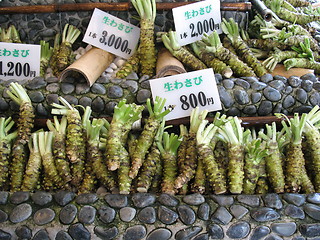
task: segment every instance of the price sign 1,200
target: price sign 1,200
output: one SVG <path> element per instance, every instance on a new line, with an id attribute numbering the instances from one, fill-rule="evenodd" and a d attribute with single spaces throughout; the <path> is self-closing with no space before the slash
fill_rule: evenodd
<path id="1" fill-rule="evenodd" d="M 35 77 L 36 75 L 36 71 L 32 71 L 29 63 L 25 63 L 17 62 L 15 63 L 10 61 L 6 63 L 2 61 L 0 61 L 0 79 L 2 76 L 7 77 L 5 76 L 16 77 L 14 76 L 20 77 L 24 77 L 26 78 L 31 77 Z"/>

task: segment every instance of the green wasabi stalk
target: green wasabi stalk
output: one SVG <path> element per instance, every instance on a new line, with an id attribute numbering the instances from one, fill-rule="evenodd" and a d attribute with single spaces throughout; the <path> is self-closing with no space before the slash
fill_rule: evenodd
<path id="1" fill-rule="evenodd" d="M 311 2 L 303 0 L 285 0 L 293 6 L 297 8 L 298 7 L 306 7 L 311 6 Z"/>
<path id="2" fill-rule="evenodd" d="M 50 46 L 48 42 L 41 40 L 40 43 L 41 50 L 40 59 L 40 76 L 44 77 L 46 72 L 46 70 L 49 64 L 49 62 L 53 52 L 53 48 L 51 47 Z"/>
<path id="3" fill-rule="evenodd" d="M 302 150 L 302 135 L 305 124 L 307 120 L 307 114 L 302 114 L 301 118 L 296 112 L 293 118 L 289 119 L 286 123 L 283 119 L 282 124 L 290 141 L 287 146 L 286 157 L 286 187 L 287 191 L 292 192 L 299 192 L 301 188 L 301 190 L 306 193 L 311 193 L 315 191 L 314 187 L 307 174 L 305 166 L 305 161 Z"/>
<path id="4" fill-rule="evenodd" d="M 216 57 L 230 66 L 233 71 L 235 75 L 244 77 L 245 76 L 255 76 L 255 74 L 251 68 L 245 63 L 240 60 L 237 55 L 234 54 L 224 47 L 223 46 L 220 40 L 219 34 L 215 30 L 213 33 L 209 35 L 209 36 L 205 34 L 202 39 L 208 46 L 206 47 L 207 51 L 211 52 Z"/>
<path id="5" fill-rule="evenodd" d="M 265 156 L 267 156 L 267 151 L 265 148 L 265 142 L 262 142 L 262 140 L 258 138 L 256 138 L 255 134 L 250 134 L 245 140 L 245 163 L 244 168 L 245 174 L 243 192 L 244 190 L 244 194 L 254 194 L 256 189 L 257 183 L 260 177 L 260 166 L 262 161 Z"/>
<path id="6" fill-rule="evenodd" d="M 33 133 L 30 140 L 28 145 L 29 145 L 30 152 L 28 162 L 26 166 L 26 169 L 21 188 L 22 191 L 33 191 L 35 190 L 40 179 L 40 177 L 42 166 L 42 160 L 39 147 L 39 133 Z"/>
<path id="7" fill-rule="evenodd" d="M 197 145 L 199 160 L 203 162 L 203 164 L 205 171 L 204 171 L 211 187 L 213 190 L 214 194 L 221 194 L 226 193 L 227 189 L 226 179 L 225 179 L 222 171 L 219 166 L 214 157 L 213 151 L 210 145 L 212 139 L 218 130 L 218 126 L 211 124 L 206 127 L 208 121 L 203 119 L 199 127 L 197 133 Z"/>
<path id="8" fill-rule="evenodd" d="M 197 162 L 197 156 L 196 135 L 201 122 L 206 118 L 208 111 L 206 110 L 199 112 L 199 108 L 196 108 L 192 110 L 190 117 L 190 126 L 189 133 L 186 140 L 187 142 L 187 146 L 185 154 L 185 160 L 182 164 L 179 175 L 177 177 L 174 184 L 176 189 L 180 189 L 183 185 L 189 182 L 194 176 L 196 170 Z"/>
<path id="9" fill-rule="evenodd" d="M 23 87 L 19 83 L 11 83 L 7 92 L 8 96 L 15 102 L 20 106 L 19 114 L 19 118 L 17 124 L 17 137 L 12 148 L 12 160 L 10 168 L 10 176 L 11 174 L 10 182 L 10 191 L 18 191 L 21 186 L 26 163 L 28 157 L 26 153 L 27 147 L 31 134 L 34 124 L 34 110 L 30 99 L 27 93 Z"/>
<path id="10" fill-rule="evenodd" d="M 52 152 L 53 132 L 40 132 L 38 133 L 39 149 L 42 160 L 42 162 L 46 176 L 52 181 L 54 187 L 61 188 L 59 187 L 63 186 L 63 181 L 59 175 L 55 165 L 53 156 Z"/>
<path id="11" fill-rule="evenodd" d="M 53 144 L 52 148 L 56 167 L 59 174 L 63 180 L 65 184 L 66 184 L 72 180 L 72 178 L 70 170 L 70 164 L 67 158 L 66 153 L 66 136 L 67 120 L 66 116 L 63 116 L 60 121 L 60 123 L 57 117 L 58 116 L 53 116 L 53 123 L 51 120 L 47 120 L 47 125 L 48 129 L 54 133 L 54 137 Z"/>
<path id="12" fill-rule="evenodd" d="M 59 50 L 60 46 L 61 34 L 59 33 L 58 32 L 55 36 L 53 48 L 52 53 L 52 55 L 49 61 L 49 65 L 51 68 L 55 68 L 54 67 L 56 63 Z"/>
<path id="13" fill-rule="evenodd" d="M 11 37 L 12 37 L 11 31 L 13 30 L 9 27 L 6 31 L 6 29 L 2 29 L 0 33 L 0 42 L 3 42 L 12 43 L 13 41 Z"/>
<path id="14" fill-rule="evenodd" d="M 195 173 L 194 180 L 191 186 L 191 192 L 195 193 L 204 194 L 206 190 L 206 176 L 204 167 L 205 167 L 203 162 L 201 158 L 198 157 L 197 162 L 196 170 Z M 181 192 L 183 188 L 186 184 L 179 189 L 181 190 L 179 193 Z"/>
<path id="15" fill-rule="evenodd" d="M 148 150 L 151 146 L 154 140 L 156 134 L 161 122 L 166 115 L 171 111 L 171 109 L 163 110 L 166 100 L 157 96 L 155 99 L 153 108 L 152 108 L 150 99 L 147 99 L 146 104 L 149 112 L 149 116 L 146 121 L 144 128 L 139 137 L 137 141 L 135 150 L 132 156 L 132 160 L 131 167 L 129 174 L 130 178 L 134 179 L 137 175 L 140 168 L 141 167 L 145 157 Z"/>
<path id="16" fill-rule="evenodd" d="M 85 145 L 86 141 L 83 133 L 84 131 L 83 126 L 82 119 L 79 112 L 76 108 L 72 106 L 63 98 L 59 97 L 60 102 L 64 105 L 60 105 L 53 102 L 52 114 L 66 115 L 67 121 L 66 144 L 66 153 L 67 157 L 71 163 L 71 171 L 73 179 L 72 178 L 71 182 L 73 186 L 78 187 L 82 180 L 82 175 L 84 170 L 84 166 L 86 155 Z M 88 111 L 84 113 L 87 114 L 91 111 L 86 110 Z"/>
<path id="17" fill-rule="evenodd" d="M 17 132 L 16 131 L 9 133 L 14 125 L 14 121 L 10 118 L 12 117 L 7 118 L 1 117 L 0 120 L 0 165 L 1 169 L 0 176 L 0 189 L 4 189 L 5 184 L 7 184 L 9 179 L 9 171 L 11 152 L 12 143 L 17 136 Z"/>
<path id="18" fill-rule="evenodd" d="M 205 44 L 200 44 L 203 43 L 199 41 L 191 44 L 192 49 L 193 51 L 200 60 L 204 62 L 207 66 L 213 69 L 215 73 L 219 73 L 223 75 L 224 77 L 229 78 L 232 76 L 233 72 L 231 68 L 223 61 L 216 57 L 212 52 L 207 49 Z"/>
<path id="19" fill-rule="evenodd" d="M 285 60 L 284 63 L 283 63 L 286 69 L 287 70 L 288 70 L 295 67 L 298 68 L 300 68 L 313 69 L 316 74 L 320 73 L 320 62 L 312 61 L 308 60 L 310 59 L 302 58 L 292 58 Z"/>
<path id="20" fill-rule="evenodd" d="M 155 143 L 153 143 L 149 152 L 147 155 L 146 159 L 143 164 L 141 170 L 137 183 L 137 191 L 140 192 L 148 192 L 149 189 L 152 183 L 154 176 L 156 173 L 157 165 L 155 164 L 159 163 L 160 153 L 160 152 Z"/>
<path id="21" fill-rule="evenodd" d="M 281 51 L 281 50 L 276 48 L 270 55 L 268 58 L 263 61 L 263 64 L 268 71 L 271 72 L 274 70 L 277 64 L 287 59 L 291 58 L 298 57 L 298 53 L 295 51 Z"/>
<path id="22" fill-rule="evenodd" d="M 22 43 L 20 37 L 20 35 L 18 31 L 14 25 L 10 25 L 9 27 L 11 30 L 11 38 L 13 43 Z"/>
<path id="23" fill-rule="evenodd" d="M 176 34 L 177 33 L 173 31 L 169 31 L 167 34 L 163 34 L 162 37 L 162 41 L 167 49 L 169 50 L 171 54 L 184 64 L 184 65 L 193 70 L 199 70 L 206 69 L 207 67 L 204 63 L 185 48 L 180 46 L 177 40 Z"/>
<path id="24" fill-rule="evenodd" d="M 281 142 L 283 138 L 283 133 L 278 133 L 277 130 L 276 124 L 274 121 L 271 125 L 266 125 L 266 129 L 267 131 L 265 135 L 261 130 L 258 135 L 266 142 L 267 156 L 265 156 L 266 166 L 266 170 L 268 178 L 273 189 L 277 193 L 283 193 L 285 185 L 285 178 L 284 171 L 282 165 L 282 159 L 280 147 Z"/>
<path id="25" fill-rule="evenodd" d="M 311 174 L 313 183 L 315 188 L 315 191 L 318 192 L 320 191 L 320 146 L 319 148 L 320 136 L 319 128 L 320 114 L 319 107 L 317 104 L 307 115 L 307 120 L 305 126 L 303 130 L 303 135 L 305 136 L 305 140 L 306 148 L 307 149 L 309 154 L 310 154 L 310 166 L 309 166 L 312 170 Z M 304 151 L 305 160 L 307 161 L 306 155 Z M 306 167 L 308 167 L 308 165 L 306 162 Z"/>
<path id="26" fill-rule="evenodd" d="M 229 118 L 229 121 L 224 124 L 218 131 L 219 135 L 217 137 L 222 141 L 228 143 L 228 159 L 229 157 L 228 171 L 227 176 L 228 174 L 229 191 L 233 194 L 238 194 L 242 193 L 243 189 L 244 169 L 244 136 L 245 134 L 243 129 L 241 126 L 241 120 L 236 117 Z"/>
<path id="27" fill-rule="evenodd" d="M 186 150 L 188 146 L 188 130 L 186 126 L 182 124 L 179 126 L 180 130 L 180 138 L 182 141 L 178 149 L 177 156 L 178 171 L 178 175 L 180 174 L 182 169 L 183 169 L 184 164 L 186 155 Z M 179 190 L 179 194 L 183 195 L 187 194 L 188 189 L 188 185 L 186 182 Z"/>
<path id="28" fill-rule="evenodd" d="M 109 170 L 114 171 L 118 169 L 121 165 L 121 160 L 122 156 L 120 154 L 121 150 L 124 146 L 127 140 L 128 134 L 130 130 L 133 123 L 141 118 L 141 115 L 143 108 L 142 106 L 138 106 L 134 104 L 126 104 L 126 100 L 121 100 L 118 104 L 114 109 L 113 117 L 110 125 L 107 137 L 107 142 L 106 155 L 107 165 Z"/>
<path id="29" fill-rule="evenodd" d="M 221 24 L 221 26 L 223 31 L 227 36 L 231 42 L 233 47 L 236 49 L 237 53 L 243 60 L 245 62 L 249 65 L 248 66 L 252 67 L 257 76 L 260 77 L 268 72 L 266 70 L 264 67 L 260 62 L 252 53 L 247 44 L 243 40 L 240 36 L 239 29 L 238 30 L 238 25 L 231 17 L 228 22 L 225 18 Z"/>
<path id="30" fill-rule="evenodd" d="M 164 128 L 165 120 L 159 127 L 160 129 L 157 135 L 156 143 L 161 154 L 161 158 L 163 159 L 163 177 L 161 187 L 161 192 L 173 195 L 175 194 L 175 180 L 177 173 L 177 151 L 179 147 L 181 140 L 178 135 L 173 133 L 169 134 L 168 132 L 164 132 L 165 126 Z"/>
<path id="31" fill-rule="evenodd" d="M 139 50 L 137 49 L 133 55 L 127 60 L 121 68 L 117 71 L 116 76 L 118 78 L 124 79 L 125 78 L 131 73 L 134 72 L 138 72 L 139 68 L 140 62 Z"/>
<path id="32" fill-rule="evenodd" d="M 156 0 L 131 0 L 132 4 L 138 13 L 140 17 L 140 38 L 139 51 L 140 65 L 141 69 L 140 71 L 142 75 L 149 75 L 150 77 L 155 75 L 155 70 L 157 58 L 157 51 L 155 47 L 154 34 L 154 23 L 156 16 Z"/>
<path id="33" fill-rule="evenodd" d="M 320 16 L 316 15 L 306 15 L 308 14 L 294 12 L 287 9 L 282 6 L 283 4 L 283 0 L 268 0 L 270 1 L 265 1 L 266 5 L 280 18 L 289 22 L 298 24 L 303 25 L 314 21 L 318 21 L 320 20 Z"/>

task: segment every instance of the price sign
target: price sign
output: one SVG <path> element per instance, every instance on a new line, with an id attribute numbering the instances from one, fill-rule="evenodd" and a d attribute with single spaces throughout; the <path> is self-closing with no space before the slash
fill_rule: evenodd
<path id="1" fill-rule="evenodd" d="M 178 43 L 182 46 L 192 43 L 201 39 L 204 33 L 209 34 L 216 30 L 219 34 L 222 33 L 221 26 L 220 0 L 206 0 L 178 7 L 172 9 L 175 27 L 176 30 Z"/>
<path id="2" fill-rule="evenodd" d="M 86 31 L 83 41 L 94 46 L 124 58 L 129 58 L 134 52 L 138 43 L 140 34 L 140 28 L 133 25 L 118 18 L 96 8 L 93 13 Z"/>
<path id="3" fill-rule="evenodd" d="M 172 107 L 174 108 L 165 118 L 169 120 L 190 116 L 192 109 L 199 107 L 200 110 L 216 111 L 221 109 L 221 103 L 212 67 L 207 69 L 190 72 L 167 77 L 150 80 L 150 82 L 153 99 L 157 96 L 160 96 L 167 99 L 165 109 Z"/>
<path id="4" fill-rule="evenodd" d="M 11 79 L 20 80 L 29 79 L 40 75 L 40 45 L 25 44 L 9 43 L 0 42 L 0 79 L 7 80 Z"/>

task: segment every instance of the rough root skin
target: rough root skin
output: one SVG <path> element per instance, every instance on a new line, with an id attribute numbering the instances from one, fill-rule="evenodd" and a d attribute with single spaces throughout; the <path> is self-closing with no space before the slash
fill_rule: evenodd
<path id="1" fill-rule="evenodd" d="M 228 169 L 228 177 L 229 189 L 230 193 L 235 194 L 241 194 L 243 190 L 244 169 L 244 151 L 243 146 L 234 144 L 229 144 L 228 149 L 229 162 Z"/>

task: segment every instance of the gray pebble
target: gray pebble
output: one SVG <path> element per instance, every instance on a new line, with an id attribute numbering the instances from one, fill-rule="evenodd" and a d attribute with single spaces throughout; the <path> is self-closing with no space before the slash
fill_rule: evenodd
<path id="1" fill-rule="evenodd" d="M 252 207 L 258 207 L 260 204 L 260 198 L 258 196 L 252 195 L 239 195 L 238 194 L 237 199 L 240 203 L 242 203 Z"/>
<path id="2" fill-rule="evenodd" d="M 85 193 L 77 195 L 76 199 L 75 200 L 76 203 L 79 204 L 85 205 L 86 204 L 92 204 L 94 203 L 99 199 L 97 195 L 92 193 Z"/>
<path id="3" fill-rule="evenodd" d="M 267 207 L 278 209 L 281 209 L 283 206 L 282 202 L 278 194 L 274 193 L 268 193 L 270 194 L 266 194 L 263 198 L 266 208 Z"/>
<path id="4" fill-rule="evenodd" d="M 218 86 L 218 90 L 221 102 L 225 107 L 226 108 L 230 108 L 234 103 L 234 101 L 232 97 L 226 90 L 223 86 Z"/>
<path id="5" fill-rule="evenodd" d="M 267 83 L 273 80 L 273 78 L 272 74 L 268 73 L 266 74 L 264 74 L 264 75 L 260 77 L 260 80 L 265 83 Z"/>
<path id="6" fill-rule="evenodd" d="M 106 94 L 106 89 L 102 84 L 98 83 L 94 83 L 91 87 L 91 92 L 95 94 L 99 94 L 102 95 Z"/>
<path id="7" fill-rule="evenodd" d="M 87 205 L 85 206 L 84 206 L 79 210 L 78 217 L 79 222 L 83 223 L 84 224 L 92 224 L 94 222 L 96 214 L 96 210 L 93 206 Z"/>
<path id="8" fill-rule="evenodd" d="M 31 239 L 32 235 L 32 231 L 28 226 L 22 225 L 23 226 L 18 226 L 15 230 L 15 234 L 21 239 Z"/>
<path id="9" fill-rule="evenodd" d="M 96 112 L 103 112 L 105 105 L 104 106 L 104 101 L 101 97 L 97 97 L 92 101 L 92 105 L 91 106 L 93 111 Z"/>
<path id="10" fill-rule="evenodd" d="M 288 81 L 288 79 L 286 77 L 278 75 L 274 76 L 275 81 L 276 80 L 280 80 L 284 82 L 285 83 L 289 82 Z"/>
<path id="11" fill-rule="evenodd" d="M 251 240 L 258 240 L 262 239 L 270 233 L 270 229 L 266 226 L 257 226 L 253 231 L 251 236 L 250 239 Z"/>
<path id="12" fill-rule="evenodd" d="M 211 200 L 212 199 L 221 206 L 229 206 L 233 204 L 234 202 L 234 200 L 232 196 L 215 195 L 210 195 Z"/>
<path id="13" fill-rule="evenodd" d="M 147 232 L 145 227 L 142 225 L 137 225 L 127 228 L 123 235 L 123 240 L 138 240 L 142 239 L 146 236 Z"/>
<path id="14" fill-rule="evenodd" d="M 10 202 L 17 205 L 18 204 L 28 201 L 30 197 L 30 192 L 22 191 L 19 191 L 12 193 L 9 199 Z"/>
<path id="15" fill-rule="evenodd" d="M 293 96 L 289 95 L 285 97 L 283 103 L 283 107 L 285 108 L 289 108 L 293 106 L 294 106 L 295 102 L 295 100 Z"/>
<path id="16" fill-rule="evenodd" d="M 307 201 L 315 204 L 320 204 L 320 193 L 311 193 L 313 194 L 309 194 L 307 197 Z"/>
<path id="17" fill-rule="evenodd" d="M 290 85 L 293 87 L 299 87 L 302 81 L 299 77 L 295 76 L 290 76 L 288 79 L 289 86 Z"/>
<path id="18" fill-rule="evenodd" d="M 272 113 L 273 106 L 271 102 L 269 101 L 261 101 L 261 105 L 260 103 L 258 110 L 258 115 L 261 116 L 266 116 Z"/>
<path id="19" fill-rule="evenodd" d="M 241 205 L 237 204 L 230 206 L 230 211 L 233 216 L 237 219 L 240 219 L 244 217 L 249 211 L 247 208 Z"/>
<path id="20" fill-rule="evenodd" d="M 59 214 L 59 218 L 62 223 L 67 225 L 72 223 L 74 220 L 77 214 L 77 207 L 73 204 L 69 204 L 65 206 L 61 209 L 61 210 Z"/>
<path id="21" fill-rule="evenodd" d="M 247 236 L 250 232 L 251 229 L 249 223 L 248 223 L 244 221 L 240 221 L 240 222 L 233 223 L 228 229 L 226 232 L 226 235 L 233 239 L 241 239 L 247 237 Z"/>
<path id="22" fill-rule="evenodd" d="M 111 207 L 118 208 L 122 208 L 127 206 L 128 202 L 128 197 L 126 195 L 118 194 L 108 194 L 105 196 L 105 200 Z"/>
<path id="23" fill-rule="evenodd" d="M 308 99 L 308 95 L 306 91 L 304 89 L 298 88 L 295 93 L 296 95 L 296 97 L 297 101 L 298 101 L 303 104 L 305 104 L 306 103 Z"/>
<path id="24" fill-rule="evenodd" d="M 235 85 L 234 81 L 233 81 L 229 79 L 226 79 L 222 81 L 222 85 L 227 89 L 233 89 L 234 85 Z"/>
<path id="25" fill-rule="evenodd" d="M 8 110 L 9 108 L 9 104 L 3 99 L 5 98 L 0 98 L 0 111 L 2 111 L 3 112 Z"/>
<path id="26" fill-rule="evenodd" d="M 283 195 L 283 199 L 287 201 L 289 203 L 291 203 L 297 206 L 300 206 L 305 203 L 306 199 L 306 196 L 301 194 L 290 193 L 286 193 L 284 194 Z"/>
<path id="27" fill-rule="evenodd" d="M 59 104 L 59 95 L 57 94 L 48 94 L 46 97 L 47 104 L 50 105 L 53 103 L 55 103 Z"/>
<path id="28" fill-rule="evenodd" d="M 312 109 L 312 107 L 310 106 L 303 105 L 293 108 L 292 112 L 293 111 L 295 113 L 300 113 L 298 114 L 306 113 L 310 112 Z"/>
<path id="29" fill-rule="evenodd" d="M 14 207 L 9 216 L 9 220 L 13 223 L 19 223 L 27 219 L 31 216 L 32 212 L 32 208 L 30 204 L 25 203 L 21 203 L 23 204 L 18 205 L 15 207 Z"/>
<path id="30" fill-rule="evenodd" d="M 252 93 L 251 96 L 251 100 L 253 104 L 257 103 L 261 100 L 262 96 L 263 95 L 259 92 L 254 92 L 256 93 Z"/>
<path id="31" fill-rule="evenodd" d="M 256 91 L 259 91 L 265 89 L 267 86 L 267 84 L 262 82 L 255 82 L 251 84 L 252 89 Z"/>
<path id="32" fill-rule="evenodd" d="M 303 209 L 307 215 L 316 220 L 320 221 L 320 206 L 312 204 L 311 204 L 308 203 L 303 206 Z"/>
<path id="33" fill-rule="evenodd" d="M 139 87 L 138 82 L 133 80 L 128 80 L 124 82 L 121 85 L 121 87 L 128 89 L 130 89 L 128 90 L 132 93 L 136 93 L 138 91 Z"/>
<path id="34" fill-rule="evenodd" d="M 229 109 L 226 114 L 228 116 L 240 116 L 241 115 L 241 111 L 236 107 L 233 107 Z"/>
<path id="35" fill-rule="evenodd" d="M 209 234 L 207 233 L 204 233 L 200 234 L 194 238 L 192 239 L 195 240 L 209 240 Z"/>
<path id="36" fill-rule="evenodd" d="M 141 221 L 143 223 L 150 224 L 155 223 L 156 219 L 156 213 L 155 208 L 151 207 L 146 207 L 142 209 L 141 209 L 138 214 L 137 216 L 140 222 Z"/>
<path id="37" fill-rule="evenodd" d="M 91 107 L 92 101 L 93 100 L 89 97 L 83 96 L 85 97 L 81 97 L 79 100 L 79 104 L 85 107 L 89 106 L 90 107 Z"/>
<path id="38" fill-rule="evenodd" d="M 232 220 L 232 216 L 229 212 L 225 207 L 220 207 L 212 214 L 211 219 L 212 221 L 216 223 L 226 225 Z"/>
<path id="39" fill-rule="evenodd" d="M 125 78 L 128 80 L 139 80 L 139 78 L 137 74 L 138 73 L 132 72 Z"/>
<path id="40" fill-rule="evenodd" d="M 100 76 L 102 77 L 99 77 L 96 81 L 96 83 L 105 84 L 109 83 L 110 81 L 108 77 Z"/>
<path id="41" fill-rule="evenodd" d="M 144 75 L 139 78 L 139 83 L 140 83 L 149 79 L 151 78 L 147 75 Z M 134 80 L 136 79 L 131 79 Z"/>
<path id="42" fill-rule="evenodd" d="M 319 237 L 320 237 L 320 223 L 311 223 L 309 224 L 301 224 L 299 229 L 301 234 L 306 237 L 308 238 Z"/>
<path id="43" fill-rule="evenodd" d="M 310 95 L 309 100 L 313 107 L 314 106 L 319 105 L 320 103 L 320 94 L 318 92 L 314 92 Z"/>
<path id="44" fill-rule="evenodd" d="M 252 105 L 251 105 L 244 107 L 243 112 L 243 113 L 250 116 L 255 116 L 257 112 L 257 110 L 256 106 Z"/>
<path id="45" fill-rule="evenodd" d="M 108 87 L 107 91 L 107 95 L 108 97 L 113 99 L 120 98 L 123 96 L 123 89 L 119 86 L 115 85 L 111 85 L 113 86 Z"/>
<path id="46" fill-rule="evenodd" d="M 105 109 L 105 113 L 109 114 L 113 114 L 114 110 L 114 108 L 117 104 L 117 102 L 110 101 L 106 104 Z"/>
<path id="47" fill-rule="evenodd" d="M 285 87 L 285 85 L 283 81 L 279 80 L 274 80 L 273 82 L 272 80 L 269 84 L 269 86 L 278 90 L 279 91 L 283 91 L 283 90 Z"/>
<path id="48" fill-rule="evenodd" d="M 264 240 L 282 240 L 284 239 L 279 236 L 275 235 L 271 235 L 267 236 Z"/>
<path id="49" fill-rule="evenodd" d="M 260 208 L 251 210 L 251 214 L 252 218 L 257 221 L 260 222 L 272 221 L 280 218 L 280 216 L 276 211 L 271 208 L 263 207 Z"/>
<path id="50" fill-rule="evenodd" d="M 91 235 L 87 228 L 86 228 L 82 225 L 84 224 L 78 223 L 71 225 L 68 230 L 68 232 L 73 239 L 76 240 L 89 240 L 91 239 Z"/>
<path id="51" fill-rule="evenodd" d="M 166 228 L 158 228 L 154 230 L 147 236 L 146 240 L 168 240 L 170 239 L 172 234 L 170 230 Z"/>
<path id="52" fill-rule="evenodd" d="M 35 236 L 34 234 L 33 240 L 50 240 L 50 238 L 47 231 L 44 229 L 40 229 L 36 234 L 35 232 Z"/>
<path id="53" fill-rule="evenodd" d="M 116 78 L 111 78 L 110 81 L 111 83 L 116 84 L 120 84 L 124 82 L 125 80 L 124 79 Z"/>
<path id="54" fill-rule="evenodd" d="M 287 222 L 283 223 L 272 223 L 271 226 L 271 230 L 275 233 L 281 236 L 287 237 L 291 236 L 295 233 L 297 228 L 296 223 L 292 222 Z"/>
<path id="55" fill-rule="evenodd" d="M 44 101 L 45 98 L 44 97 L 42 93 L 43 92 L 37 91 L 33 92 L 27 94 L 29 95 L 31 101 L 34 103 L 40 103 L 40 102 Z"/>
<path id="56" fill-rule="evenodd" d="M 284 214 L 292 218 L 297 219 L 303 219 L 305 218 L 305 214 L 303 210 L 300 208 L 292 204 L 289 204 L 285 207 Z"/>
<path id="57" fill-rule="evenodd" d="M 183 201 L 188 204 L 190 205 L 194 205 L 196 206 L 201 204 L 205 202 L 205 200 L 204 196 L 198 193 L 193 193 L 195 194 L 190 194 L 183 197 Z"/>
<path id="58" fill-rule="evenodd" d="M 2 210 L 0 208 L 0 223 L 4 222 L 8 220 L 8 214 Z"/>
<path id="59" fill-rule="evenodd" d="M 206 203 L 202 203 L 199 207 L 197 213 L 198 217 L 203 220 L 206 221 L 209 219 L 210 211 L 210 206 L 209 204 L 205 202 Z"/>
<path id="60" fill-rule="evenodd" d="M 315 90 L 320 91 L 320 82 L 319 81 L 315 81 L 317 82 L 314 82 L 313 87 Z"/>
<path id="61" fill-rule="evenodd" d="M 194 223 L 196 219 L 196 215 L 193 209 L 187 205 L 181 205 L 177 207 L 177 209 L 180 219 L 185 225 L 189 225 Z"/>
<path id="62" fill-rule="evenodd" d="M 313 82 L 310 80 L 303 80 L 301 84 L 301 86 L 306 92 L 310 92 L 313 88 Z"/>
<path id="63" fill-rule="evenodd" d="M 248 81 L 238 78 L 236 79 L 235 80 L 235 84 L 239 86 L 240 86 L 245 89 L 249 89 L 250 87 L 250 83 Z"/>
<path id="64" fill-rule="evenodd" d="M 3 205 L 7 203 L 9 196 L 9 192 L 4 191 L 0 191 L 0 204 Z"/>
<path id="65" fill-rule="evenodd" d="M 136 97 L 137 101 L 139 104 L 146 103 L 147 99 L 151 97 L 151 93 L 150 90 L 144 89 L 142 89 L 138 91 Z"/>
<path id="66" fill-rule="evenodd" d="M 77 85 L 76 83 L 75 92 L 78 95 L 85 94 L 89 93 L 90 89 L 90 88 L 89 84 L 85 83 L 78 83 Z"/>
<path id="67" fill-rule="evenodd" d="M 151 205 L 155 203 L 156 198 L 154 194 L 146 193 L 136 193 L 132 195 L 132 199 L 134 206 L 138 207 L 139 208 L 143 208 Z"/>
<path id="68" fill-rule="evenodd" d="M 74 92 L 75 90 L 75 85 L 70 83 L 61 83 L 61 89 L 62 93 L 66 95 L 66 94 L 70 94 Z"/>
<path id="69" fill-rule="evenodd" d="M 217 224 L 209 224 L 207 227 L 207 231 L 209 235 L 212 239 L 223 239 L 224 237 L 224 232 L 222 228 Z"/>
<path id="70" fill-rule="evenodd" d="M 217 73 L 214 74 L 216 82 L 219 83 L 223 80 L 223 78 L 221 74 Z"/>
<path id="71" fill-rule="evenodd" d="M 34 78 L 25 85 L 26 88 L 30 90 L 34 90 L 42 88 L 46 86 L 47 84 L 47 83 L 43 77 L 36 77 Z"/>
<path id="72" fill-rule="evenodd" d="M 12 238 L 11 234 L 0 229 L 0 239 L 3 240 L 11 240 Z"/>
<path id="73" fill-rule="evenodd" d="M 312 82 L 316 82 L 318 79 L 316 75 L 312 73 L 308 73 L 303 75 L 300 77 L 302 80 L 310 80 Z"/>
<path id="74" fill-rule="evenodd" d="M 289 94 L 292 93 L 293 89 L 291 86 L 286 86 L 282 92 L 285 94 Z"/>
<path id="75" fill-rule="evenodd" d="M 165 193 L 162 193 L 158 198 L 157 200 L 162 204 L 167 206 L 169 207 L 173 207 L 178 205 L 179 204 L 179 200 L 173 196 Z"/>
<path id="76" fill-rule="evenodd" d="M 273 102 L 276 102 L 280 100 L 281 99 L 281 95 L 279 91 L 276 89 L 269 86 L 267 87 L 263 90 L 263 94 L 265 97 L 267 99 Z"/>
<path id="77" fill-rule="evenodd" d="M 40 225 L 44 225 L 50 223 L 55 217 L 55 213 L 52 209 L 48 208 L 43 208 L 41 209 L 40 209 L 34 213 L 33 219 L 35 223 L 35 224 Z"/>
<path id="78" fill-rule="evenodd" d="M 144 81 L 140 83 L 140 87 L 146 89 L 151 89 L 150 82 L 150 80 L 145 80 L 147 81 Z"/>
<path id="79" fill-rule="evenodd" d="M 72 238 L 66 231 L 60 230 L 56 235 L 55 240 L 72 240 Z"/>
<path id="80" fill-rule="evenodd" d="M 245 104 L 249 103 L 249 97 L 246 91 L 238 89 L 235 89 L 233 95 L 234 93 L 234 97 L 237 103 L 241 105 L 245 105 Z"/>
<path id="81" fill-rule="evenodd" d="M 33 193 L 31 197 L 34 203 L 38 205 L 43 206 L 47 204 L 51 203 L 52 199 L 52 194 L 51 194 L 47 192 L 42 191 L 38 191 L 34 193 Z"/>
<path id="82" fill-rule="evenodd" d="M 75 96 L 69 95 L 65 95 L 64 98 L 69 104 L 74 105 L 78 105 L 78 100 Z"/>
<path id="83" fill-rule="evenodd" d="M 46 86 L 46 90 L 51 93 L 58 93 L 58 92 L 60 89 L 60 85 L 57 83 L 51 83 Z"/>
<path id="84" fill-rule="evenodd" d="M 124 207 L 119 210 L 119 215 L 121 220 L 125 222 L 129 222 L 133 220 L 136 214 L 136 209 L 135 209 L 131 207 Z"/>
<path id="85" fill-rule="evenodd" d="M 99 219 L 105 223 L 110 223 L 114 220 L 116 213 L 114 209 L 107 206 L 101 206 L 98 210 Z"/>
<path id="86" fill-rule="evenodd" d="M 119 231 L 117 227 L 116 226 L 110 227 L 105 228 L 100 226 L 96 226 L 94 229 L 94 233 L 99 237 L 102 239 L 107 240 L 111 240 L 115 238 L 119 233 Z"/>
<path id="87" fill-rule="evenodd" d="M 59 81 L 60 80 L 56 77 L 48 77 L 47 79 L 46 77 L 46 82 L 49 83 L 58 83 Z"/>
<path id="88" fill-rule="evenodd" d="M 77 195 L 73 192 L 62 190 L 61 190 L 59 191 L 54 194 L 54 198 L 57 203 L 61 206 L 64 206 L 71 202 L 75 197 Z"/>
<path id="89" fill-rule="evenodd" d="M 176 240 L 185 240 L 190 239 L 195 236 L 200 232 L 201 232 L 202 228 L 202 227 L 197 226 L 193 226 L 191 227 L 179 230 L 176 234 L 175 237 Z"/>
<path id="90" fill-rule="evenodd" d="M 172 224 L 177 221 L 178 218 L 178 214 L 172 210 L 164 206 L 160 206 L 158 210 L 158 217 L 161 222 L 165 224 Z"/>
<path id="91" fill-rule="evenodd" d="M 39 103 L 38 105 L 37 103 L 36 110 L 37 114 L 41 116 L 46 116 L 44 117 L 48 116 L 48 112 L 45 106 L 41 103 Z"/>

